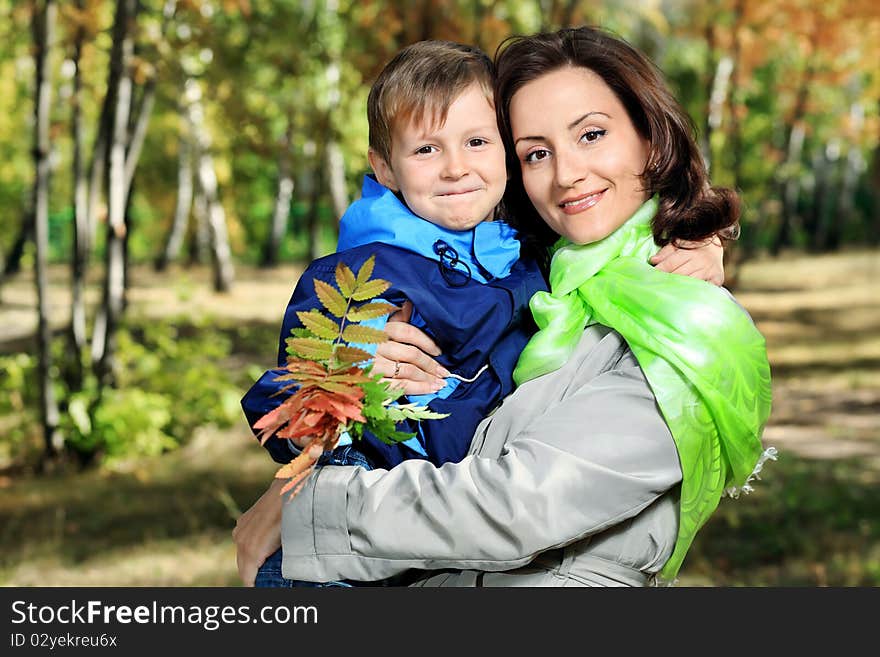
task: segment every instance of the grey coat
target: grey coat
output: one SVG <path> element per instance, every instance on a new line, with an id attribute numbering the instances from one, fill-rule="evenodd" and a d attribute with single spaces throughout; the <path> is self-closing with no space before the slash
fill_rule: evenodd
<path id="1" fill-rule="evenodd" d="M 575 353 L 561 369 L 521 385 L 477 430 L 466 459 L 438 467 L 421 460 L 408 461 L 389 471 L 333 466 L 321 468 L 295 498 L 285 502 L 283 513 L 283 575 L 288 578 L 316 581 L 343 579 L 378 580 L 416 569 L 424 570 L 415 585 L 436 586 L 642 586 L 659 570 L 672 552 L 678 529 L 678 494 L 681 472 L 675 445 L 644 376 L 629 348 L 617 333 L 598 324 L 586 329 Z"/>

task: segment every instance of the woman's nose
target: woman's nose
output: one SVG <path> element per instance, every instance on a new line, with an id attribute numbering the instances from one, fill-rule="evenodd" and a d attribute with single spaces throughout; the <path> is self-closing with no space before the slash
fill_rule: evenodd
<path id="1" fill-rule="evenodd" d="M 578 182 L 586 177 L 586 167 L 579 157 L 560 148 L 555 155 L 555 181 L 557 185 L 564 188 L 568 188 L 573 186 Z"/>

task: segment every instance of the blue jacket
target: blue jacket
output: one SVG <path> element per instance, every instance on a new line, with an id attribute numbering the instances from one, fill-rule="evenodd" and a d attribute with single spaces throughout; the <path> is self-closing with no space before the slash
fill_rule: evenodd
<path id="1" fill-rule="evenodd" d="M 450 378 L 448 386 L 435 395 L 410 399 L 450 417 L 400 425 L 400 430 L 417 433 L 418 443 L 387 445 L 369 434 L 357 445 L 377 466 L 389 468 L 409 458 L 427 458 L 437 465 L 461 460 L 468 450 L 476 425 L 513 389 L 512 372 L 520 353 L 535 329 L 527 303 L 536 291 L 548 289 L 536 263 L 518 259 L 519 247 L 512 229 L 502 222 L 485 222 L 470 231 L 449 231 L 414 216 L 394 194 L 367 176 L 361 200 L 354 202 L 341 220 L 339 251 L 313 262 L 303 273 L 286 308 L 279 341 L 278 368 L 265 372 L 241 401 L 250 426 L 283 401 L 281 396 L 272 396 L 281 386 L 274 381 L 286 361 L 286 342 L 292 328 L 301 326 L 295 312 L 321 307 L 314 293 L 314 278 L 334 284 L 336 264 L 342 261 L 356 272 L 371 255 L 377 256 L 373 276 L 390 281 L 392 285 L 381 297 L 397 306 L 407 299 L 414 304 L 413 323 L 434 339 L 444 354 L 436 359 L 449 370 L 469 380 L 487 364 L 488 368 L 470 384 Z M 271 439 L 264 444 L 276 461 L 287 463 L 292 456 L 286 441 Z"/>

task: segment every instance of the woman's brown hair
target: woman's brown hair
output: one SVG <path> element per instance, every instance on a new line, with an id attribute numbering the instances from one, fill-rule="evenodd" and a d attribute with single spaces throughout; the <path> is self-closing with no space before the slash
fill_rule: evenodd
<path id="1" fill-rule="evenodd" d="M 584 26 L 528 36 L 511 36 L 500 45 L 495 57 L 497 76 L 495 90 L 498 121 L 505 144 L 510 178 L 503 203 L 509 220 L 520 232 L 521 238 L 533 256 L 546 266 L 548 262 L 548 249 L 559 237 L 543 221 L 526 195 L 521 176 L 521 165 L 514 150 L 510 117 L 510 103 L 516 92 L 525 84 L 555 70 L 566 67 L 584 67 L 599 75 L 624 106 L 637 132 L 650 143 L 649 153 L 642 180 L 649 195 L 659 193 L 660 207 L 652 223 L 655 242 L 660 246 L 675 240 L 701 240 L 717 234 L 732 240 L 737 235 L 740 205 L 738 196 L 732 189 L 711 187 L 705 163 L 697 145 L 693 123 L 668 88 L 660 71 L 647 57 L 622 39 L 599 28 Z"/>

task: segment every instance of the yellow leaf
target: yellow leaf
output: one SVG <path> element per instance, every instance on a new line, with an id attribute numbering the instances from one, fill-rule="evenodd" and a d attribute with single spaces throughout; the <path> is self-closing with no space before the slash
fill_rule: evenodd
<path id="1" fill-rule="evenodd" d="M 351 269 L 343 263 L 339 262 L 336 267 L 335 274 L 337 285 L 341 293 L 346 297 L 350 297 L 357 285 L 355 277 Z"/>
<path id="2" fill-rule="evenodd" d="M 356 325 L 348 325 L 345 329 L 342 335 L 343 340 L 350 343 L 355 343 L 378 344 L 387 341 L 388 337 L 383 331 L 364 326 Z"/>
<path id="3" fill-rule="evenodd" d="M 358 286 L 362 285 L 368 282 L 374 269 L 375 261 L 375 256 L 372 256 L 366 260 L 358 272 L 356 282 Z"/>
<path id="4" fill-rule="evenodd" d="M 349 311 L 347 315 L 347 319 L 353 322 L 357 322 L 369 319 L 372 319 L 388 315 L 400 309 L 392 304 L 381 302 L 374 302 L 360 305 Z"/>
<path id="5" fill-rule="evenodd" d="M 298 311 L 297 315 L 303 325 L 319 337 L 333 340 L 338 336 L 339 326 L 332 320 L 326 317 L 317 310 L 313 310 L 306 312 Z"/>
<path id="6" fill-rule="evenodd" d="M 338 346 L 335 351 L 335 355 L 338 361 L 345 363 L 356 363 L 370 360 L 374 357 L 370 353 L 358 348 L 347 346 Z"/>
<path id="7" fill-rule="evenodd" d="M 319 339 L 309 338 L 292 338 L 287 340 L 288 347 L 301 357 L 316 360 L 327 360 L 332 356 L 333 350 L 332 344 Z"/>
<path id="8" fill-rule="evenodd" d="M 328 284 L 315 278 L 314 283 L 314 287 L 316 294 L 324 307 L 336 317 L 343 317 L 348 307 L 348 303 L 344 297 L 334 288 Z"/>
<path id="9" fill-rule="evenodd" d="M 358 287 L 352 296 L 352 300 L 361 301 L 373 298 L 381 294 L 390 287 L 390 283 L 382 279 L 374 279 Z"/>

